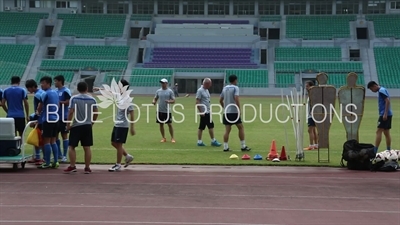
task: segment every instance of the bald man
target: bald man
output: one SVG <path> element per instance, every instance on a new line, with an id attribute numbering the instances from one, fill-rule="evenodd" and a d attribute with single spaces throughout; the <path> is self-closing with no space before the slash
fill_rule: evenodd
<path id="1" fill-rule="evenodd" d="M 208 89 L 212 86 L 212 82 L 210 78 L 205 78 L 203 81 L 203 85 L 197 90 L 196 97 L 196 105 L 200 115 L 200 122 L 198 130 L 198 140 L 197 145 L 200 146 L 207 146 L 203 143 L 202 138 L 202 134 L 206 127 L 208 128 L 209 133 L 211 140 L 211 145 L 217 147 L 221 146 L 221 143 L 220 143 L 215 139 L 214 134 L 214 124 L 210 115 L 210 94 Z"/>

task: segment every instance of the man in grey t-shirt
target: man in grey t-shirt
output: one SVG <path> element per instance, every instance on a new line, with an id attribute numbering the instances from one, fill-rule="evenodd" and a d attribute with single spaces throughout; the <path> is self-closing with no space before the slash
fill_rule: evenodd
<path id="1" fill-rule="evenodd" d="M 95 120 L 97 120 L 98 114 L 97 103 L 95 99 L 87 93 L 88 89 L 88 86 L 86 82 L 78 82 L 77 88 L 80 94 L 73 96 L 70 100 L 69 109 L 67 125 L 67 130 L 70 130 L 69 141 L 69 151 L 70 166 L 63 171 L 67 173 L 76 172 L 76 153 L 75 149 L 80 142 L 83 147 L 85 154 L 85 167 L 84 172 L 87 174 L 91 173 L 90 165 L 91 161 L 91 147 L 93 144 L 93 131 L 92 127 Z M 70 122 L 73 118 L 73 123 L 71 126 Z"/>
<path id="2" fill-rule="evenodd" d="M 121 170 L 121 166 L 122 156 L 125 156 L 125 168 L 130 165 L 128 164 L 133 161 L 134 157 L 125 150 L 123 146 L 126 142 L 129 129 L 130 127 L 130 133 L 132 136 L 135 135 L 134 122 L 134 109 L 133 103 L 126 109 L 122 109 L 118 108 L 115 117 L 115 124 L 112 131 L 111 138 L 111 143 L 113 147 L 117 150 L 117 157 L 116 164 L 109 169 L 109 172 L 115 172 Z M 126 89 L 127 91 L 129 88 L 129 83 L 123 79 L 119 81 L 123 87 L 128 86 Z"/>
<path id="3" fill-rule="evenodd" d="M 243 125 L 240 116 L 239 89 L 237 85 L 237 75 L 230 75 L 229 80 L 230 84 L 225 86 L 220 96 L 220 104 L 224 109 L 224 113 L 223 124 L 225 125 L 224 144 L 224 152 L 230 151 L 228 144 L 229 136 L 231 129 L 231 125 L 236 125 L 239 130 L 239 136 L 241 144 L 241 151 L 250 151 L 251 149 L 245 145 L 245 134 Z"/>
<path id="4" fill-rule="evenodd" d="M 159 99 L 157 110 L 156 122 L 158 123 L 160 128 L 160 132 L 162 136 L 162 138 L 161 142 L 166 142 L 164 126 L 165 122 L 168 125 L 172 143 L 175 143 L 174 134 L 172 124 L 172 115 L 170 105 L 175 103 L 175 96 L 173 91 L 169 88 L 168 87 L 168 80 L 166 79 L 161 79 L 160 82 L 162 87 L 156 91 L 155 96 L 152 102 L 153 105 L 155 105 Z"/>
<path id="5" fill-rule="evenodd" d="M 200 122 L 198 130 L 198 141 L 197 145 L 200 146 L 207 146 L 203 143 L 202 138 L 202 134 L 206 127 L 208 128 L 211 139 L 212 139 L 211 144 L 213 146 L 221 146 L 221 144 L 215 139 L 214 134 L 214 124 L 210 115 L 210 94 L 208 89 L 212 86 L 212 82 L 210 78 L 205 78 L 203 81 L 203 85 L 197 90 L 196 97 L 196 106 L 199 112 L 200 116 Z"/>

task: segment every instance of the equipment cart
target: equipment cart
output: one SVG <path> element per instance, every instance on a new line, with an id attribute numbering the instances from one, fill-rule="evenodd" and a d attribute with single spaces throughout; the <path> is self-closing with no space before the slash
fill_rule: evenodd
<path id="1" fill-rule="evenodd" d="M 26 162 L 34 155 L 30 154 L 26 154 L 25 149 L 25 145 L 23 142 L 25 139 L 25 135 L 29 128 L 31 124 L 36 123 L 36 121 L 31 121 L 27 123 L 23 132 L 22 137 L 15 136 L 15 132 L 14 119 L 12 118 L 0 118 L 0 164 L 13 164 L 13 169 L 18 169 L 18 165 L 19 163 L 24 170 Z"/>

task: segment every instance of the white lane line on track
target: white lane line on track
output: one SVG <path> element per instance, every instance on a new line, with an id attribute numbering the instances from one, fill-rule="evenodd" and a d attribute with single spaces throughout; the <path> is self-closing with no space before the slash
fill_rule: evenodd
<path id="1" fill-rule="evenodd" d="M 100 205 L 53 205 L 49 204 L 41 205 L 12 205 L 4 204 L 0 206 L 0 208 L 83 208 L 105 208 L 112 209 L 110 208 L 121 209 L 164 209 L 177 210 L 175 209 L 184 210 L 243 210 L 248 210 L 271 211 L 292 211 L 315 212 L 330 212 L 353 213 L 369 213 L 392 214 L 396 214 L 400 213 L 400 210 L 395 211 L 391 210 L 386 210 L 382 211 L 378 210 L 366 210 L 344 209 L 332 209 L 310 208 L 280 208 L 258 207 L 249 207 L 245 208 L 237 207 L 206 207 L 186 206 L 182 207 L 176 206 L 131 206 L 109 205 L 104 206 Z"/>
<path id="2" fill-rule="evenodd" d="M 340 199 L 363 200 L 400 200 L 400 198 L 384 197 L 371 197 L 337 196 L 303 196 L 295 195 L 291 196 L 287 195 L 264 195 L 260 194 L 254 195 L 242 195 L 224 194 L 218 195 L 220 194 L 207 194 L 203 195 L 199 194 L 168 194 L 168 196 L 194 197 L 202 197 L 206 196 L 219 197 L 244 197 L 248 198 L 253 197 L 262 198 L 260 197 L 267 198 L 295 198 L 302 199 L 300 198 L 313 199 Z M 71 195 L 71 193 L 63 192 L 53 192 L 49 193 L 41 192 L 0 192 L 0 194 L 15 195 Z M 116 193 L 104 193 L 106 192 L 90 193 L 81 192 L 79 193 L 72 193 L 75 195 L 116 195 Z M 136 192 L 134 196 L 154 196 L 158 197 L 158 194 L 137 194 Z"/>

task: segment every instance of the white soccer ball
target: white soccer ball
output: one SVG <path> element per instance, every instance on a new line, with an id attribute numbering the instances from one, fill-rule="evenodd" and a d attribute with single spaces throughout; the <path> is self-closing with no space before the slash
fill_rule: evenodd
<path id="1" fill-rule="evenodd" d="M 400 150 L 395 150 L 396 153 L 398 157 L 398 161 L 400 161 Z"/>
<path id="2" fill-rule="evenodd" d="M 398 161 L 398 156 L 396 151 L 395 150 L 391 150 L 389 153 L 388 159 L 391 161 Z"/>
<path id="3" fill-rule="evenodd" d="M 377 153 L 375 159 L 373 160 L 377 163 L 385 160 L 385 157 L 383 153 L 381 152 L 382 153 Z"/>

